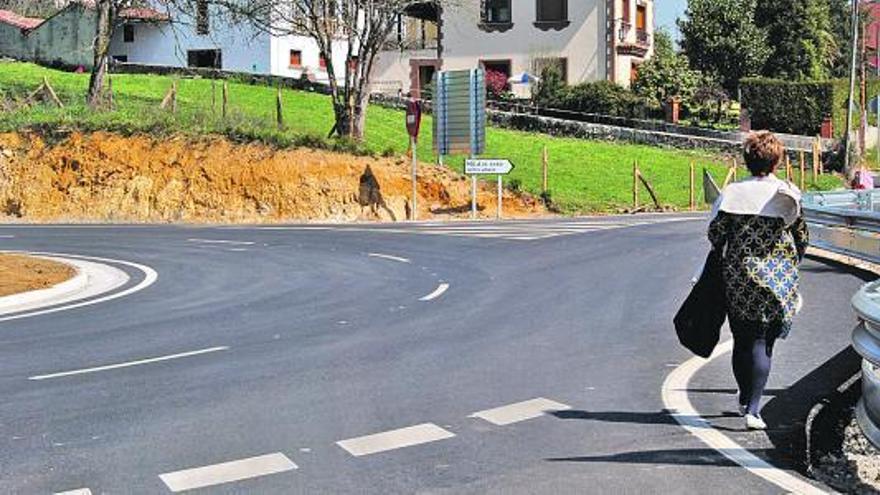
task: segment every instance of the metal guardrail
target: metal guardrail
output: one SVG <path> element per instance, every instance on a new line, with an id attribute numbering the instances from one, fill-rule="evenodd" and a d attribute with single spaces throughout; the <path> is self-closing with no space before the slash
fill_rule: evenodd
<path id="1" fill-rule="evenodd" d="M 804 208 L 811 233 L 811 243 L 821 248 L 874 263 L 880 264 L 880 191 L 846 191 L 829 193 L 811 193 L 804 197 Z M 880 279 L 862 287 L 851 300 L 859 322 L 852 334 L 853 347 L 863 359 L 862 370 L 862 397 L 856 409 L 857 420 L 866 437 L 875 445 L 880 447 Z"/>

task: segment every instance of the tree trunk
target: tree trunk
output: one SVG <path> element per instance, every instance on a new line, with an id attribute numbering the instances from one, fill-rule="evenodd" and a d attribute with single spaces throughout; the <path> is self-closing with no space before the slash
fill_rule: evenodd
<path id="1" fill-rule="evenodd" d="M 96 0 L 96 8 L 98 17 L 94 47 L 94 57 L 87 97 L 87 102 L 92 108 L 96 107 L 101 103 L 104 87 L 104 81 L 107 70 L 109 47 L 113 31 L 114 15 L 113 0 Z"/>

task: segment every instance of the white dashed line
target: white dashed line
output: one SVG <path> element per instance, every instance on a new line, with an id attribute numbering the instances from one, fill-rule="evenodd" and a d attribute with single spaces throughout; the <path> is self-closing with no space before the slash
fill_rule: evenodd
<path id="1" fill-rule="evenodd" d="M 449 288 L 449 283 L 441 283 L 433 292 L 419 299 L 421 301 L 427 302 L 437 298 L 444 294 Z"/>
<path id="2" fill-rule="evenodd" d="M 256 242 L 246 241 L 223 240 L 213 239 L 207 239 L 189 238 L 188 242 L 208 244 L 213 244 L 236 245 L 254 245 Z"/>
<path id="3" fill-rule="evenodd" d="M 15 235 L 0 235 L 0 239 L 10 239 L 15 238 Z"/>
<path id="4" fill-rule="evenodd" d="M 507 405 L 474 413 L 470 417 L 482 419 L 496 425 L 502 426 L 540 417 L 549 412 L 567 410 L 572 409 L 568 405 L 543 398 L 534 399 Z"/>
<path id="5" fill-rule="evenodd" d="M 53 495 L 92 495 L 91 489 L 87 488 L 80 488 L 82 489 L 77 489 L 61 492 L 57 492 Z"/>
<path id="6" fill-rule="evenodd" d="M 36 381 L 98 372 L 149 364 L 177 359 L 228 350 L 228 346 L 220 346 L 210 348 L 169 355 L 121 363 L 55 373 L 28 377 L 29 380 Z"/>
<path id="7" fill-rule="evenodd" d="M 676 421 L 686 430 L 698 438 L 705 444 L 733 462 L 752 473 L 781 488 L 787 493 L 795 493 L 803 495 L 823 494 L 827 493 L 805 480 L 773 466 L 743 447 L 720 431 L 713 428 L 710 422 L 701 416 L 690 401 L 687 392 L 690 379 L 702 368 L 713 360 L 731 351 L 733 346 L 733 341 L 729 340 L 717 346 L 711 357 L 707 360 L 697 357 L 691 358 L 670 373 L 662 385 L 662 398 L 666 408 L 670 410 Z"/>
<path id="8" fill-rule="evenodd" d="M 162 474 L 158 476 L 172 492 L 177 492 L 211 486 L 294 470 L 299 467 L 282 453 L 275 453 L 211 465 Z"/>
<path id="9" fill-rule="evenodd" d="M 402 263 L 411 263 L 411 260 L 406 258 L 390 255 L 378 253 L 368 253 L 368 256 L 371 257 L 377 258 L 394 261 Z"/>
<path id="10" fill-rule="evenodd" d="M 427 423 L 371 435 L 340 441 L 336 444 L 352 455 L 357 457 L 423 444 L 455 437 L 454 434 L 432 423 Z"/>

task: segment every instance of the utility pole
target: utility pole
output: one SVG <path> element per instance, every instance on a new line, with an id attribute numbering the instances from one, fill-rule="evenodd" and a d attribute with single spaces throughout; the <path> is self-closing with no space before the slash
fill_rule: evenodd
<path id="1" fill-rule="evenodd" d="M 845 134 L 845 157 L 844 170 L 848 180 L 852 180 L 854 168 L 853 159 L 852 133 L 851 133 L 853 118 L 856 78 L 858 47 L 860 0 L 853 0 L 851 21 L 852 23 L 852 28 L 850 78 L 850 83 Z"/>

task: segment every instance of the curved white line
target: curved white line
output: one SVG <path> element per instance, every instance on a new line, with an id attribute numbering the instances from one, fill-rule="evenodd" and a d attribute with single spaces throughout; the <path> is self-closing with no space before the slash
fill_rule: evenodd
<path id="1" fill-rule="evenodd" d="M 29 377 L 28 380 L 36 381 L 98 372 L 162 362 L 177 359 L 228 350 L 229 346 L 219 346 L 199 350 L 184 352 L 175 354 L 143 359 L 121 363 L 105 365 L 82 369 L 34 376 Z"/>
<path id="2" fill-rule="evenodd" d="M 432 293 L 425 296 L 419 299 L 421 301 L 430 301 L 439 297 L 447 291 L 449 287 L 449 283 L 441 283 Z"/>
<path id="3" fill-rule="evenodd" d="M 390 255 L 378 253 L 368 253 L 368 256 L 371 257 L 377 258 L 394 261 L 402 263 L 411 263 L 411 260 L 406 258 Z"/>
<path id="4" fill-rule="evenodd" d="M 733 346 L 732 339 L 717 346 L 711 357 L 707 360 L 697 357 L 692 358 L 679 366 L 668 375 L 662 386 L 662 396 L 665 407 L 672 412 L 672 416 L 682 427 L 728 459 L 756 475 L 790 493 L 805 494 L 822 494 L 826 492 L 804 480 L 774 466 L 752 453 L 718 430 L 714 429 L 709 421 L 702 417 L 689 400 L 687 391 L 691 378 L 701 369 L 713 360 L 731 351 Z"/>
<path id="5" fill-rule="evenodd" d="M 38 252 L 34 252 L 30 254 L 53 256 L 61 258 L 65 257 L 70 258 L 109 263 L 116 263 L 134 268 L 144 273 L 145 277 L 140 283 L 128 289 L 99 298 L 49 309 L 36 311 L 17 315 L 0 318 L 0 322 L 8 321 L 32 317 L 64 311 L 101 303 L 127 296 L 145 289 L 157 281 L 158 277 L 158 273 L 149 266 L 127 261 L 105 258 L 76 255 L 58 253 Z"/>

